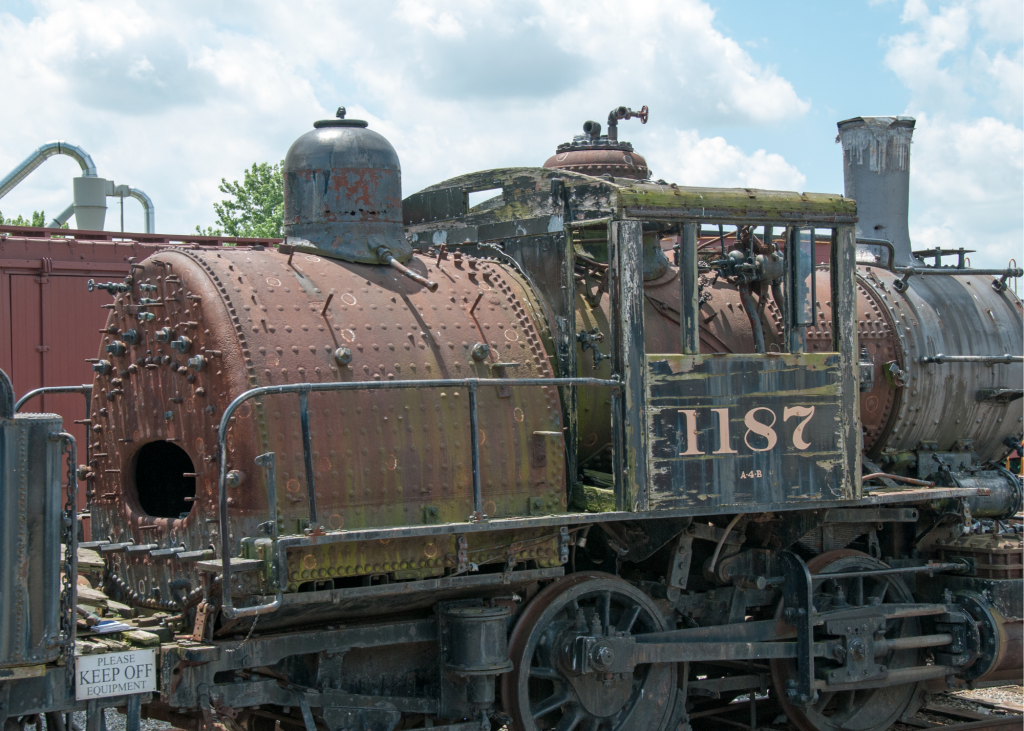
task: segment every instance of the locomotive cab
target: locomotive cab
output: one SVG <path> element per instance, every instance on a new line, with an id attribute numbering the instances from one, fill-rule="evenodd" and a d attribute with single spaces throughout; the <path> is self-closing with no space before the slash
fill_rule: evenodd
<path id="1" fill-rule="evenodd" d="M 457 248 L 474 256 L 514 262 L 543 294 L 552 334 L 552 357 L 559 374 L 622 378 L 622 400 L 612 403 L 582 386 L 563 396 L 574 506 L 601 505 L 606 510 L 730 509 L 770 510 L 815 500 L 848 500 L 860 496 L 859 464 L 849 456 L 859 453 L 855 277 L 854 203 L 839 196 L 747 190 L 701 189 L 620 178 L 596 178 L 561 169 L 523 169 L 488 171 L 447 181 L 405 200 L 404 210 L 412 240 L 440 257 Z M 831 242 L 830 277 L 823 282 L 814 272 L 814 240 L 824 236 Z M 825 329 L 821 302 L 829 302 L 828 345 L 808 353 L 808 333 Z M 501 184 L 502 194 L 470 210 L 468 195 Z M 658 240 L 681 242 L 670 249 L 676 261 L 658 272 L 657 256 L 665 257 Z M 606 465 L 605 472 L 587 468 L 595 462 Z M 588 474 L 606 486 L 587 485 Z M 612 433 L 597 426 L 611 421 Z"/>

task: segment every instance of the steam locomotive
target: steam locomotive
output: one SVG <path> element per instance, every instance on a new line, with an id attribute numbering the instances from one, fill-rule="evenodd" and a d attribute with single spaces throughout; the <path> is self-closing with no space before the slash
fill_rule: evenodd
<path id="1" fill-rule="evenodd" d="M 912 252 L 906 220 L 911 119 L 861 118 L 840 122 L 847 195 L 685 187 L 650 179 L 646 161 L 618 136 L 618 122 L 647 113 L 613 109 L 605 135 L 594 121 L 542 167 L 489 170 L 441 182 L 403 200 L 399 159 L 387 140 L 341 110 L 293 143 L 284 164 L 286 241 L 279 246 L 171 247 L 137 263 L 123 282 L 93 283 L 113 296 L 90 391 L 89 443 L 75 446 L 56 416 L 16 414 L 9 383 L 0 422 L 4 546 L 0 715 L 17 724 L 40 713 L 59 728 L 65 712 L 86 707 L 95 730 L 106 706 L 196 730 L 220 723 L 235 731 L 390 731 L 411 729 L 548 731 L 674 729 L 726 717 L 746 695 L 753 719 L 774 708 L 803 731 L 882 730 L 917 710 L 927 690 L 1021 678 L 1021 482 L 999 462 L 1022 441 L 1022 304 L 1006 284 L 1022 270 L 972 270 L 961 251 Z M 111 651 L 93 641 L 97 623 L 76 598 L 79 551 L 95 550 L 103 562 L 96 588 L 125 609 L 123 637 L 157 636 L 154 688 L 83 697 L 82 658 Z M 77 540 L 73 498 L 79 481 L 86 483 L 93 541 Z"/>

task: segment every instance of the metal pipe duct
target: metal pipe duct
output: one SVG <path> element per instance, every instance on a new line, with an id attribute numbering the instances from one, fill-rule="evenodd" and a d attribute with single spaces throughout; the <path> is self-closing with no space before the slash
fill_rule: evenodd
<path id="1" fill-rule="evenodd" d="M 130 188 L 130 197 L 134 198 L 140 202 L 143 206 L 144 210 L 145 232 L 151 234 L 156 233 L 155 224 L 155 207 L 149 196 L 144 192 L 136 188 Z"/>
<path id="2" fill-rule="evenodd" d="M 64 210 L 49 221 L 46 225 L 47 228 L 60 228 L 67 222 L 74 213 L 74 203 L 70 203 Z"/>
<path id="3" fill-rule="evenodd" d="M 856 199 L 859 218 L 856 229 L 858 238 L 885 239 L 893 243 L 894 251 L 894 265 L 899 266 L 922 265 L 912 254 L 908 223 L 910 144 L 916 120 L 910 117 L 859 117 L 839 122 L 836 141 L 842 144 L 844 167 L 845 197 Z"/>
<path id="4" fill-rule="evenodd" d="M 46 160 L 54 155 L 61 154 L 71 157 L 78 162 L 82 170 L 82 177 L 97 177 L 96 167 L 90 155 L 81 148 L 76 145 L 60 140 L 45 143 L 35 150 L 19 165 L 0 181 L 0 199 L 4 196 Z"/>
<path id="5" fill-rule="evenodd" d="M 151 234 L 156 233 L 155 226 L 155 207 L 152 201 L 146 193 L 138 189 L 131 188 L 129 196 L 140 201 L 144 209 L 144 223 L 145 233 Z M 75 206 L 73 202 L 59 214 L 50 220 L 46 225 L 50 228 L 59 228 L 65 224 L 75 212 Z"/>

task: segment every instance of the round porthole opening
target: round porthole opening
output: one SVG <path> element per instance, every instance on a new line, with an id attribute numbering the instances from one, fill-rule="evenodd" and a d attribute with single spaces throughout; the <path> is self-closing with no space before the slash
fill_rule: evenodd
<path id="1" fill-rule="evenodd" d="M 186 451 L 175 444 L 161 440 L 146 444 L 138 452 L 135 463 L 135 483 L 140 508 L 149 516 L 167 518 L 183 518 L 191 511 L 196 492 L 195 466 Z"/>

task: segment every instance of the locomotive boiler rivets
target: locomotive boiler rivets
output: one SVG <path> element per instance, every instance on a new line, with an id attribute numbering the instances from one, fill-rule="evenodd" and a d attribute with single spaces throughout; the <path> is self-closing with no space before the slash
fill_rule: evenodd
<path id="1" fill-rule="evenodd" d="M 243 472 L 238 470 L 230 470 L 226 477 L 226 483 L 228 488 L 237 488 L 243 483 L 245 476 Z"/>

